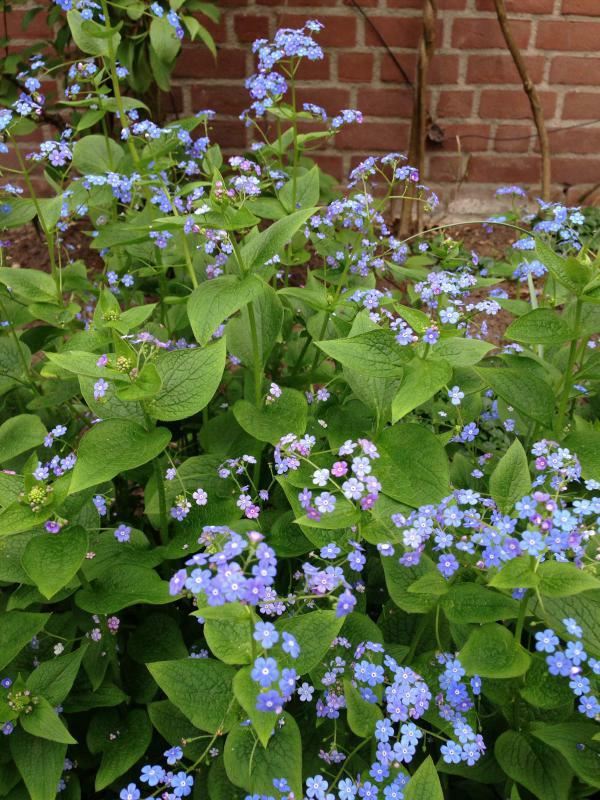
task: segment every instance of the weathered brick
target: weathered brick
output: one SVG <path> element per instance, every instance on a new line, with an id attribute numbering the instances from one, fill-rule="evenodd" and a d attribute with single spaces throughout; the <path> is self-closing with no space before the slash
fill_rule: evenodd
<path id="1" fill-rule="evenodd" d="M 457 18 L 454 22 L 452 33 L 452 47 L 464 49 L 476 49 L 505 48 L 505 42 L 497 20 L 491 18 Z M 517 45 L 522 48 L 527 46 L 529 40 L 531 24 L 528 20 L 517 20 L 512 22 L 511 27 Z"/>
<path id="2" fill-rule="evenodd" d="M 480 116 L 484 119 L 525 119 L 531 117 L 531 111 L 528 99 L 524 91 L 512 90 L 491 89 L 482 91 L 480 105 Z M 547 118 L 553 116 L 556 104 L 556 95 L 552 92 L 540 92 L 540 102 Z"/>
<path id="3" fill-rule="evenodd" d="M 598 85 L 600 82 L 600 57 L 586 56 L 562 56 L 557 56 L 552 60 L 550 72 L 550 82 L 554 83 L 572 85 Z"/>
<path id="4" fill-rule="evenodd" d="M 474 96 L 473 92 L 469 90 L 445 90 L 440 93 L 437 108 L 437 115 L 441 118 L 460 118 L 464 119 L 470 117 L 472 112 Z"/>
<path id="5" fill-rule="evenodd" d="M 366 116 L 391 117 L 410 117 L 413 106 L 413 92 L 408 88 L 399 87 L 394 89 L 360 89 L 358 93 L 357 106 Z"/>
<path id="6" fill-rule="evenodd" d="M 488 83 L 509 84 L 521 84 L 521 79 L 511 56 L 491 53 L 486 55 L 469 55 L 466 79 L 468 84 Z M 529 76 L 534 83 L 539 83 L 542 79 L 546 59 L 542 56 L 528 56 L 525 60 Z"/>
<path id="7" fill-rule="evenodd" d="M 600 118 L 600 93 L 595 93 L 582 91 L 572 90 L 565 97 L 562 115 L 562 119 L 579 119 L 583 120 Z"/>
<path id="8" fill-rule="evenodd" d="M 575 15 L 600 16 L 600 4 L 595 0 L 563 0 L 562 5 L 562 14 Z"/>
<path id="9" fill-rule="evenodd" d="M 341 81 L 354 82 L 371 82 L 373 75 L 373 67 L 374 57 L 372 53 L 340 53 L 338 56 L 338 76 Z"/>
<path id="10" fill-rule="evenodd" d="M 565 51 L 581 52 L 587 50 L 596 52 L 600 41 L 600 22 L 567 20 L 544 20 L 539 23 L 537 32 L 536 47 L 543 49 Z"/>

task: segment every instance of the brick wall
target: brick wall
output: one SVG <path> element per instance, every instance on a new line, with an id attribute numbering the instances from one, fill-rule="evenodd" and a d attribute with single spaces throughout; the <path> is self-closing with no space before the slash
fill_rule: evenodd
<path id="1" fill-rule="evenodd" d="M 345 107 L 358 107 L 366 116 L 364 124 L 344 131 L 322 155 L 323 165 L 340 177 L 367 153 L 407 148 L 412 91 L 370 26 L 348 0 L 222 0 L 223 20 L 214 30 L 218 46 L 218 63 L 196 46 L 187 47 L 176 70 L 176 80 L 186 112 L 209 105 L 219 112 L 218 130 L 226 147 L 243 147 L 247 134 L 235 117 L 248 102 L 242 80 L 254 68 L 249 43 L 256 37 L 272 35 L 279 25 L 297 25 L 314 16 L 327 25 L 320 37 L 328 56 L 325 63 L 309 64 L 301 76 L 301 97 L 326 106 L 333 112 Z M 438 0 L 439 12 L 437 52 L 432 64 L 430 103 L 431 116 L 445 131 L 445 141 L 428 146 L 427 178 L 432 182 L 475 187 L 502 182 L 537 183 L 539 160 L 528 104 L 512 61 L 505 48 L 491 0 Z M 600 124 L 567 129 L 571 126 L 600 118 L 600 0 L 506 0 L 516 39 L 523 49 L 532 78 L 538 84 L 549 128 L 568 128 L 551 134 L 553 177 L 557 191 L 576 186 L 569 194 L 575 198 L 580 188 L 600 182 Z M 422 0 L 358 0 L 412 80 L 420 31 Z"/>
<path id="2" fill-rule="evenodd" d="M 327 52 L 327 61 L 306 64 L 300 75 L 300 98 L 326 106 L 332 112 L 355 107 L 365 114 L 365 123 L 344 130 L 320 155 L 322 166 L 340 178 L 365 154 L 406 149 L 411 108 L 411 89 L 373 30 L 349 0 L 219 0 L 223 13 L 220 25 L 210 26 L 218 46 L 217 62 L 200 44 L 186 45 L 176 67 L 172 101 L 187 114 L 209 106 L 218 112 L 213 134 L 227 151 L 238 151 L 248 143 L 248 134 L 237 115 L 249 103 L 243 79 L 253 71 L 252 40 L 272 35 L 280 25 L 299 26 L 308 18 L 318 18 L 327 26 L 319 37 Z M 444 184 L 446 197 L 456 194 L 456 188 L 489 198 L 493 184 L 512 182 L 536 185 L 539 162 L 528 103 L 502 39 L 491 0 L 438 0 L 439 12 L 437 52 L 431 66 L 430 116 L 445 132 L 444 142 L 428 145 L 427 179 L 435 185 Z M 550 135 L 553 157 L 553 176 L 557 193 L 566 191 L 574 203 L 584 190 L 600 182 L 600 124 L 580 125 L 600 118 L 600 0 L 506 0 L 515 36 L 525 55 L 533 79 L 538 86 L 550 129 L 564 128 Z M 420 35 L 422 0 L 357 0 L 412 80 L 414 74 L 417 43 Z M 11 12 L 9 24 L 15 47 L 21 38 L 20 12 Z M 29 34 L 42 34 L 38 16 Z"/>

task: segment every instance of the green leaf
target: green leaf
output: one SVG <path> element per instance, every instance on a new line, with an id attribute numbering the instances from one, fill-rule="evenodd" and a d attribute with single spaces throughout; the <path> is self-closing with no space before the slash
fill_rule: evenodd
<path id="1" fill-rule="evenodd" d="M 401 385 L 392 402 L 392 423 L 396 422 L 410 412 L 429 400 L 442 388 L 448 383 L 452 375 L 452 369 L 446 361 L 434 359 L 423 360 L 416 358 L 406 365 Z"/>
<path id="2" fill-rule="evenodd" d="M 218 659 L 226 664 L 237 665 L 250 663 L 252 658 L 252 640 L 248 621 L 240 621 L 228 618 L 225 625 L 222 620 L 215 620 L 207 619 L 204 626 L 204 636 L 211 651 Z"/>
<path id="3" fill-rule="evenodd" d="M 71 350 L 58 353 L 47 352 L 46 355 L 51 365 L 44 365 L 44 371 L 52 375 L 56 374 L 58 370 L 53 370 L 52 367 L 57 367 L 59 371 L 62 370 L 81 376 L 93 378 L 104 378 L 110 381 L 119 381 L 126 385 L 129 380 L 124 374 L 109 366 L 101 367 L 97 366 L 98 354 L 83 351 Z"/>
<path id="4" fill-rule="evenodd" d="M 581 265 L 580 269 L 576 268 L 573 263 L 557 254 L 550 246 L 536 238 L 536 243 L 535 254 L 557 281 L 578 296 L 583 292 L 587 279 Z"/>
<path id="5" fill-rule="evenodd" d="M 147 410 L 151 416 L 160 420 L 172 421 L 187 418 L 203 409 L 208 403 L 218 389 L 224 371 L 226 355 L 225 343 L 223 338 L 210 346 L 185 350 L 175 350 L 161 355 L 155 363 L 163 385 L 158 394 L 147 403 Z"/>
<path id="6" fill-rule="evenodd" d="M 570 450 L 576 454 L 580 461 L 583 475 L 586 479 L 592 479 L 600 481 L 600 432 L 592 430 L 571 433 L 566 439 L 564 443 Z"/>
<path id="7" fill-rule="evenodd" d="M 543 605 L 539 604 L 535 607 L 534 612 L 539 618 L 543 619 L 548 626 L 563 633 L 563 639 L 567 634 L 562 619 L 569 617 L 576 619 L 583 629 L 583 640 L 587 653 L 600 659 L 600 591 L 588 591 L 576 595 L 558 598 L 546 596 L 543 601 Z"/>
<path id="8" fill-rule="evenodd" d="M 500 765 L 507 775 L 530 791 L 540 800 L 568 800 L 572 774 L 565 760 L 553 750 L 534 738 L 523 733 L 509 730 L 501 734 L 495 743 L 494 753 Z"/>
<path id="9" fill-rule="evenodd" d="M 266 403 L 259 408 L 245 400 L 240 400 L 233 406 L 233 413 L 239 425 L 249 434 L 260 441 L 276 444 L 286 433 L 295 433 L 302 436 L 306 429 L 308 408 L 306 400 L 302 393 L 293 389 L 283 389 L 281 396 L 270 403 Z"/>
<path id="10" fill-rule="evenodd" d="M 135 629 L 131 634 L 128 641 L 128 653 L 131 658 L 139 663 L 155 662 L 165 660 L 186 658 L 189 650 L 185 644 L 179 624 L 174 618 L 163 613 L 154 613 L 148 615 Z"/>
<path id="11" fill-rule="evenodd" d="M 536 376 L 527 368 L 519 369 L 513 368 L 477 368 L 477 372 L 499 397 L 525 415 L 538 422 L 546 428 L 552 428 L 554 413 L 554 396 L 550 387 L 547 383 Z"/>
<path id="12" fill-rule="evenodd" d="M 294 636 L 298 642 L 300 650 L 298 658 L 294 659 L 288 654 L 283 653 L 278 659 L 282 666 L 295 668 L 299 676 L 308 673 L 320 664 L 328 651 L 332 642 L 338 634 L 344 622 L 343 618 L 338 618 L 334 610 L 318 610 L 285 619 L 278 620 L 275 625 L 279 633 L 286 632 Z"/>
<path id="13" fill-rule="evenodd" d="M 26 682 L 27 688 L 31 690 L 33 694 L 41 694 L 53 705 L 60 705 L 69 693 L 77 676 L 86 647 L 85 643 L 73 652 L 43 662 L 32 671 Z"/>
<path id="14" fill-rule="evenodd" d="M 459 653 L 459 658 L 468 675 L 478 675 L 482 677 L 498 679 L 517 677 L 526 672 L 530 665 L 531 658 L 526 652 L 515 640 L 511 632 L 500 624 L 490 623 L 472 631 L 467 642 Z"/>
<path id="15" fill-rule="evenodd" d="M 57 289 L 53 279 L 47 273 L 32 269 L 10 268 L 2 267 L 0 271 L 0 283 L 6 286 L 19 297 L 29 302 L 57 303 L 58 299 Z"/>
<path id="16" fill-rule="evenodd" d="M 97 56 L 109 56 L 111 51 L 116 52 L 121 38 L 119 33 L 114 29 L 107 31 L 105 27 L 91 20 L 85 20 L 78 11 L 72 10 L 67 12 L 67 20 L 73 39 L 80 50 L 88 55 Z"/>
<path id="17" fill-rule="evenodd" d="M 296 233 L 302 226 L 317 210 L 315 207 L 296 211 L 277 221 L 263 231 L 250 238 L 241 250 L 241 259 L 247 272 L 261 268 L 276 255 L 280 254 L 283 249 L 291 240 Z"/>
<path id="18" fill-rule="evenodd" d="M 398 344 L 393 333 L 389 330 L 377 329 L 346 338 L 314 342 L 326 355 L 358 373 L 374 377 L 390 378 L 403 375 L 404 369 L 412 354 Z"/>
<path id="19" fill-rule="evenodd" d="M 148 400 L 155 397 L 160 391 L 162 384 L 161 378 L 155 364 L 151 362 L 145 365 L 130 384 L 121 385 L 116 387 L 116 395 L 119 400 L 128 401 L 139 401 Z"/>
<path id="20" fill-rule="evenodd" d="M 490 493 L 503 513 L 513 512 L 515 503 L 531 491 L 531 480 L 526 453 L 520 441 L 515 439 L 497 465 L 490 478 Z"/>
<path id="21" fill-rule="evenodd" d="M 539 308 L 533 310 L 512 322 L 505 331 L 505 337 L 521 343 L 530 344 L 559 345 L 577 337 L 557 312 L 547 308 Z"/>
<path id="22" fill-rule="evenodd" d="M 160 18 L 153 17 L 150 26 L 149 34 L 151 47 L 158 58 L 163 64 L 170 65 L 176 57 L 180 49 L 180 41 L 177 36 L 173 27 L 169 22 L 165 16 Z"/>
<path id="23" fill-rule="evenodd" d="M 505 563 L 489 582 L 489 586 L 500 589 L 529 588 L 536 588 L 539 584 L 539 577 L 533 570 L 530 556 L 520 556 Z"/>
<path id="24" fill-rule="evenodd" d="M 107 172 L 116 172 L 124 155 L 123 149 L 115 140 L 99 134 L 84 136 L 73 145 L 72 165 L 83 175 L 96 174 L 103 174 Z"/>
<path id="25" fill-rule="evenodd" d="M 589 572 L 579 568 L 573 564 L 549 561 L 540 564 L 537 573 L 540 579 L 539 590 L 542 595 L 553 597 L 566 597 L 579 594 L 585 591 L 600 588 L 600 581 Z"/>
<path id="26" fill-rule="evenodd" d="M 578 777 L 585 783 L 600 789 L 600 743 L 594 738 L 598 732 L 598 726 L 594 722 L 574 721 L 555 724 L 541 723 L 535 723 L 531 729 L 532 735 L 551 747 L 563 757 Z"/>
<path id="27" fill-rule="evenodd" d="M 235 719 L 234 707 L 233 680 L 236 674 L 235 668 L 212 659 L 187 659 L 156 662 L 147 665 L 151 675 L 167 696 L 198 729 L 214 734 L 217 730 L 228 731 Z"/>
<path id="28" fill-rule="evenodd" d="M 228 352 L 238 357 L 244 365 L 251 365 L 254 360 L 253 335 L 248 311 L 251 307 L 254 315 L 259 359 L 264 366 L 273 348 L 279 339 L 284 316 L 284 310 L 281 302 L 276 292 L 267 284 L 263 284 L 262 290 L 254 299 L 251 305 L 242 308 L 239 315 L 229 320 L 226 330 L 226 339 Z"/>
<path id="29" fill-rule="evenodd" d="M 0 427 L 0 464 L 5 463 L 15 457 L 42 444 L 47 432 L 38 415 L 20 414 L 7 419 Z"/>
<path id="30" fill-rule="evenodd" d="M 371 703 L 364 699 L 358 690 L 349 679 L 344 679 L 344 691 L 346 702 L 348 726 L 353 733 L 362 738 L 370 738 L 374 736 L 376 722 L 382 719 L 383 715 L 377 704 Z"/>
<path id="31" fill-rule="evenodd" d="M 417 565 L 412 567 L 406 567 L 399 562 L 398 557 L 395 555 L 382 558 L 382 564 L 384 572 L 386 585 L 391 598 L 398 607 L 409 613 L 424 613 L 430 610 L 437 602 L 439 595 L 437 588 L 432 593 L 414 592 L 409 591 L 414 585 L 420 583 L 427 577 L 439 573 L 431 559 L 424 554 Z"/>
<path id="32" fill-rule="evenodd" d="M 532 655 L 531 665 L 524 677 L 524 683 L 519 690 L 521 697 L 527 702 L 537 708 L 548 710 L 570 705 L 573 701 L 573 695 L 567 681 L 562 680 L 550 674 L 544 655 L 537 653 Z"/>
<path id="33" fill-rule="evenodd" d="M 225 744 L 224 756 L 227 775 L 233 784 L 252 793 L 271 794 L 273 790 L 273 776 L 286 779 L 296 797 L 302 797 L 302 745 L 300 733 L 296 722 L 288 713 L 282 714 L 283 726 L 277 728 L 267 747 L 263 749 L 255 746 L 256 742 L 252 728 L 237 726 L 230 731 Z"/>
<path id="34" fill-rule="evenodd" d="M 256 709 L 257 696 L 260 692 L 259 685 L 251 678 L 251 666 L 238 670 L 233 682 L 233 688 L 236 699 L 248 716 L 257 735 L 263 747 L 267 747 L 269 741 L 274 731 L 278 716 L 275 712 L 264 712 Z"/>
<path id="35" fill-rule="evenodd" d="M 316 165 L 304 174 L 296 178 L 295 185 L 293 180 L 289 180 L 282 188 L 279 193 L 279 200 L 285 208 L 287 212 L 292 212 L 299 208 L 310 208 L 314 211 L 314 206 L 319 202 L 320 186 L 320 176 L 319 167 Z"/>
<path id="36" fill-rule="evenodd" d="M 51 615 L 42 613 L 35 613 L 15 610 L 0 613 L 0 669 L 4 669 L 45 625 Z"/>
<path id="37" fill-rule="evenodd" d="M 37 701 L 32 712 L 21 716 L 19 721 L 25 731 L 34 736 L 56 742 L 67 744 L 75 744 L 76 740 L 70 735 L 67 729 L 50 703 L 44 697 L 38 697 Z"/>
<path id="38" fill-rule="evenodd" d="M 110 480 L 122 472 L 142 465 L 154 458 L 164 449 L 170 440 L 172 434 L 166 429 L 161 427 L 148 431 L 133 421 L 118 419 L 111 419 L 96 424 L 83 436 L 78 449 L 78 459 L 74 469 L 71 483 L 70 492 L 74 493 Z"/>
<path id="39" fill-rule="evenodd" d="M 201 346 L 208 343 L 220 324 L 251 301 L 263 291 L 264 282 L 255 275 L 249 275 L 243 278 L 231 275 L 225 275 L 203 283 L 194 290 L 188 299 L 187 306 L 188 315 L 194 336 Z"/>
<path id="40" fill-rule="evenodd" d="M 68 585 L 77 572 L 86 555 L 88 548 L 88 534 L 81 526 L 74 526 L 65 529 L 56 535 L 43 533 L 31 539 L 25 549 L 22 559 L 22 565 L 28 575 L 46 598 L 51 598 L 61 589 Z"/>
<path id="41" fill-rule="evenodd" d="M 95 788 L 97 792 L 105 788 L 135 765 L 142 757 L 151 743 L 152 735 L 152 726 L 145 710 L 135 709 L 128 713 L 125 720 L 119 720 L 119 734 L 115 739 L 107 738 L 102 751 L 102 759 L 95 778 Z"/>
<path id="42" fill-rule="evenodd" d="M 430 430 L 417 424 L 398 424 L 384 430 L 377 442 L 380 454 L 377 464 L 376 474 L 382 485 L 383 493 L 398 501 L 414 507 L 429 503 L 436 503 L 449 494 L 449 465 L 444 448 Z"/>
<path id="43" fill-rule="evenodd" d="M 167 581 L 163 581 L 155 571 L 147 567 L 124 565 L 115 565 L 114 569 L 103 573 L 101 577 L 93 581 L 89 588 L 81 589 L 76 596 L 76 603 L 78 607 L 90 613 L 103 614 L 113 614 L 125 608 L 142 603 L 157 605 L 165 604 L 172 602 Z"/>
<path id="44" fill-rule="evenodd" d="M 469 339 L 454 337 L 446 339 L 441 339 L 433 346 L 432 353 L 436 358 L 445 360 L 454 367 L 470 367 L 480 362 L 488 352 L 494 348 L 494 345 L 484 341 L 476 339 Z"/>
<path id="45" fill-rule="evenodd" d="M 63 771 L 67 745 L 30 735 L 18 726 L 8 738 L 11 753 L 29 794 L 29 800 L 55 800 L 57 792 L 57 786 Z"/>
<path id="46" fill-rule="evenodd" d="M 459 624 L 474 623 L 485 623 L 514 618 L 518 617 L 519 603 L 512 599 L 476 583 L 462 583 L 453 585 L 441 600 L 442 609 L 450 622 Z"/>
<path id="47" fill-rule="evenodd" d="M 444 800 L 444 796 L 439 778 L 434 764 L 431 757 L 427 757 L 412 776 L 409 781 L 404 791 L 404 800 Z"/>

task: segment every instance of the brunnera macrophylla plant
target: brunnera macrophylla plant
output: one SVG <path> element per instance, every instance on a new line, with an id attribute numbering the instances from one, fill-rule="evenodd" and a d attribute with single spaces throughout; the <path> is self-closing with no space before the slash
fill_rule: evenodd
<path id="1" fill-rule="evenodd" d="M 211 111 L 160 126 L 122 88 L 110 12 L 89 4 L 70 8 L 68 22 L 87 32 L 88 56 L 72 65 L 66 90 L 71 126 L 58 140 L 45 140 L 34 152 L 19 142 L 39 118 L 45 62 L 36 56 L 22 97 L 0 113 L 3 147 L 21 168 L 4 168 L 0 286 L 0 509 L 0 793 L 12 800 L 92 797 L 224 800 L 441 800 L 452 797 L 569 800 L 592 796 L 600 786 L 600 660 L 597 526 L 600 509 L 597 336 L 600 281 L 590 218 L 582 210 L 540 204 L 534 212 L 517 187 L 502 187 L 507 213 L 482 224 L 513 226 L 518 239 L 502 261 L 478 257 L 441 229 L 401 242 L 386 218 L 390 198 L 408 198 L 432 207 L 437 201 L 400 153 L 366 160 L 352 172 L 347 188 L 337 191 L 311 159 L 311 150 L 345 124 L 361 124 L 359 111 L 296 106 L 295 76 L 301 59 L 323 59 L 317 21 L 254 44 L 258 71 L 248 79 L 249 107 L 242 117 L 257 133 L 252 151 L 226 159 L 211 137 Z M 48 247 L 47 265 L 28 270 L 15 263 L 10 237 L 34 219 Z M 98 268 L 72 258 L 71 230 L 87 234 Z M 36 194 L 41 166 L 49 188 Z"/>

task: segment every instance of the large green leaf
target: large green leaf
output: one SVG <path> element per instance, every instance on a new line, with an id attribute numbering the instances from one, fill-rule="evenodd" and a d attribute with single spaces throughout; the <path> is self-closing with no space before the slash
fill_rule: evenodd
<path id="1" fill-rule="evenodd" d="M 198 729 L 214 733 L 218 730 L 228 731 L 235 720 L 233 686 L 233 680 L 236 674 L 236 668 L 212 659 L 187 659 L 148 663 L 148 668 L 152 676 L 167 696 Z"/>
<path id="2" fill-rule="evenodd" d="M 422 763 L 411 778 L 404 792 L 404 800 L 444 800 L 442 788 L 437 772 L 431 757 L 427 757 Z"/>
<path id="3" fill-rule="evenodd" d="M 95 791 L 101 791 L 139 762 L 150 745 L 152 738 L 152 726 L 145 710 L 139 709 L 134 709 L 129 712 L 124 720 L 119 720 L 119 735 L 113 738 L 107 736 L 104 743 L 101 762 L 95 777 Z"/>
<path id="4" fill-rule="evenodd" d="M 294 636 L 298 642 L 300 650 L 299 658 L 294 659 L 289 655 L 284 653 L 278 658 L 281 664 L 288 667 L 294 667 L 299 675 L 309 672 L 321 663 L 333 640 L 338 635 L 343 623 L 343 618 L 337 617 L 335 611 L 323 610 L 318 610 L 286 619 L 277 620 L 276 627 L 280 632 L 286 632 Z"/>
<path id="5" fill-rule="evenodd" d="M 280 253 L 306 221 L 316 212 L 316 208 L 305 208 L 290 214 L 274 223 L 263 231 L 249 238 L 241 250 L 241 259 L 247 272 L 264 267 L 267 262 Z"/>
<path id="6" fill-rule="evenodd" d="M 52 705 L 60 705 L 69 693 L 80 668 L 81 661 L 87 646 L 83 645 L 75 651 L 43 662 L 31 673 L 27 680 L 27 688 L 31 690 L 33 694 L 42 694 Z"/>
<path id="7" fill-rule="evenodd" d="M 401 385 L 392 402 L 392 422 L 396 422 L 410 412 L 433 397 L 437 392 L 447 384 L 452 375 L 452 369 L 448 362 L 436 359 L 423 360 L 415 358 L 406 365 Z"/>
<path id="8" fill-rule="evenodd" d="M 415 507 L 425 504 L 438 502 L 449 493 L 449 467 L 447 457 L 443 447 L 433 433 L 427 428 L 414 424 L 398 424 L 383 431 L 377 442 L 381 457 L 374 464 L 374 473 L 381 482 L 383 493 L 403 503 Z"/>
<path id="9" fill-rule="evenodd" d="M 399 345 L 393 333 L 385 329 L 377 329 L 346 338 L 314 342 L 326 355 L 358 373 L 374 377 L 390 378 L 402 376 L 406 363 L 412 358 L 412 352 Z"/>
<path id="10" fill-rule="evenodd" d="M 554 412 L 554 395 L 549 385 L 531 372 L 528 368 L 518 369 L 513 367 L 507 368 L 477 368 L 477 372 L 500 398 L 519 411 L 547 428 L 552 428 Z"/>
<path id="11" fill-rule="evenodd" d="M 520 441 L 516 438 L 501 459 L 495 468 L 490 478 L 490 492 L 502 513 L 510 513 L 514 508 L 515 503 L 531 491 L 531 480 L 526 453 Z"/>
<path id="12" fill-rule="evenodd" d="M 293 389 L 283 389 L 281 396 L 270 403 L 258 408 L 246 400 L 239 400 L 232 410 L 239 425 L 249 434 L 260 441 L 275 444 L 287 433 L 303 434 L 306 428 L 308 407 L 306 400 L 302 393 Z"/>
<path id="13" fill-rule="evenodd" d="M 124 154 L 122 148 L 114 139 L 98 134 L 93 134 L 81 138 L 73 145 L 72 165 L 83 175 L 92 174 L 98 174 L 117 171 Z"/>
<path id="14" fill-rule="evenodd" d="M 45 272 L 33 269 L 11 268 L 1 267 L 0 272 L 0 283 L 6 286 L 19 297 L 29 302 L 52 303 L 57 303 L 58 299 L 57 289 L 53 279 Z"/>
<path id="15" fill-rule="evenodd" d="M 157 395 L 147 403 L 147 411 L 154 418 L 167 421 L 179 420 L 189 417 L 203 409 L 211 399 L 217 390 L 222 377 L 226 358 L 225 343 L 223 339 L 207 347 L 172 351 L 161 355 L 155 363 L 163 384 Z"/>
<path id="16" fill-rule="evenodd" d="M 22 559 L 22 564 L 28 575 L 45 597 L 50 598 L 67 585 L 76 574 L 84 559 L 88 550 L 88 535 L 86 530 L 78 525 L 63 529 L 60 533 L 55 535 L 44 533 L 32 538 L 25 549 Z"/>
<path id="17" fill-rule="evenodd" d="M 456 337 L 452 337 L 447 339 L 440 339 L 437 344 L 433 346 L 432 353 L 435 357 L 446 361 L 454 367 L 470 367 L 480 362 L 488 352 L 494 348 L 494 345 L 478 339 L 469 339 Z"/>
<path id="18" fill-rule="evenodd" d="M 38 416 L 29 414 L 19 414 L 5 421 L 0 427 L 0 465 L 17 456 L 42 444 L 47 433 L 45 428 Z"/>
<path id="19" fill-rule="evenodd" d="M 76 596 L 76 603 L 82 609 L 90 613 L 103 614 L 113 614 L 125 608 L 142 603 L 157 605 L 166 604 L 172 601 L 169 591 L 169 585 L 167 581 L 163 581 L 156 572 L 148 567 L 117 564 L 114 568 L 102 573 L 101 577 L 93 581 L 91 586 L 80 590 Z"/>
<path id="20" fill-rule="evenodd" d="M 592 479 L 600 481 L 600 432 L 593 430 L 588 430 L 584 431 L 576 431 L 570 434 L 565 441 L 565 446 L 576 454 L 581 464 L 582 472 L 583 476 L 588 479 Z"/>
<path id="21" fill-rule="evenodd" d="M 253 727 L 263 747 L 267 747 L 269 741 L 274 731 L 278 716 L 275 712 L 258 711 L 256 707 L 257 697 L 261 689 L 251 676 L 252 667 L 246 667 L 238 670 L 233 682 L 233 688 L 236 699 L 250 719 Z"/>
<path id="22" fill-rule="evenodd" d="M 490 623 L 472 631 L 466 643 L 459 654 L 459 658 L 468 674 L 497 679 L 517 677 L 526 672 L 530 665 L 530 657 L 527 653 L 515 640 L 511 632 L 500 624 Z"/>
<path id="23" fill-rule="evenodd" d="M 315 165 L 304 174 L 297 177 L 295 181 L 291 179 L 283 186 L 279 193 L 279 200 L 285 208 L 288 213 L 292 212 L 300 208 L 310 208 L 314 212 L 314 206 L 318 203 L 320 191 L 320 174 L 318 165 Z"/>
<path id="24" fill-rule="evenodd" d="M 249 275 L 244 278 L 231 275 L 226 275 L 204 282 L 194 290 L 187 301 L 187 310 L 192 330 L 197 341 L 203 346 L 208 343 L 220 324 L 237 311 L 251 301 L 263 291 L 264 282 L 255 275 Z"/>
<path id="25" fill-rule="evenodd" d="M 409 613 L 424 613 L 432 609 L 438 599 L 438 592 L 411 592 L 410 590 L 413 585 L 427 577 L 439 574 L 432 560 L 424 554 L 416 566 L 406 567 L 400 563 L 398 557 L 394 555 L 382 559 L 382 563 L 387 587 L 390 597 L 399 608 Z"/>
<path id="26" fill-rule="evenodd" d="M 375 730 L 376 722 L 382 719 L 382 713 L 378 705 L 367 701 L 362 696 L 359 691 L 349 679 L 344 679 L 344 693 L 346 701 L 347 715 L 348 725 L 353 733 L 362 738 L 373 737 Z"/>
<path id="27" fill-rule="evenodd" d="M 105 27 L 94 21 L 84 19 L 79 11 L 73 10 L 67 12 L 67 20 L 73 39 L 80 50 L 88 55 L 97 56 L 109 56 L 112 47 L 113 54 L 117 50 L 121 37 L 117 30 L 113 29 L 108 35 Z"/>
<path id="28" fill-rule="evenodd" d="M 20 722 L 25 731 L 34 736 L 56 742 L 67 744 L 76 744 L 76 740 L 72 737 L 52 706 L 44 697 L 38 697 L 32 712 L 21 717 Z"/>
<path id="29" fill-rule="evenodd" d="M 579 594 L 586 591 L 600 588 L 600 581 L 591 573 L 575 566 L 574 564 L 549 561 L 540 564 L 537 574 L 540 580 L 539 590 L 542 595 L 552 597 L 566 597 Z"/>
<path id="30" fill-rule="evenodd" d="M 508 729 L 497 739 L 494 750 L 496 758 L 507 775 L 530 791 L 540 800 L 568 800 L 572 774 L 565 760 L 548 746 L 528 735 Z"/>
<path id="31" fill-rule="evenodd" d="M 37 613 L 16 610 L 0 613 L 0 669 L 2 669 L 13 660 L 16 656 L 46 624 L 51 614 Z"/>
<path id="32" fill-rule="evenodd" d="M 285 712 L 282 716 L 283 725 L 277 727 L 266 748 L 256 747 L 256 738 L 251 728 L 239 726 L 234 727 L 227 737 L 224 753 L 226 773 L 231 782 L 249 792 L 268 795 L 273 792 L 273 777 L 285 778 L 296 797 L 302 797 L 302 743 L 299 729 L 294 719 Z"/>
<path id="33" fill-rule="evenodd" d="M 475 583 L 461 583 L 453 585 L 441 600 L 441 606 L 450 622 L 459 624 L 474 623 L 485 623 L 518 617 L 519 605 L 515 600 L 500 593 Z"/>
<path id="34" fill-rule="evenodd" d="M 598 727 L 596 723 L 592 722 L 574 720 L 555 724 L 545 723 L 536 723 L 531 727 L 531 732 L 535 737 L 551 747 L 565 758 L 571 768 L 584 783 L 600 789 L 600 742 L 595 738 L 598 734 Z"/>
<path id="35" fill-rule="evenodd" d="M 85 434 L 79 445 L 77 462 L 74 469 L 70 489 L 71 493 L 108 481 L 124 471 L 143 465 L 158 455 L 170 441 L 171 435 L 167 429 L 161 427 L 148 431 L 133 421 L 118 419 L 111 419 L 96 424 Z"/>
<path id="36" fill-rule="evenodd" d="M 16 728 L 14 732 L 8 737 L 11 754 L 27 788 L 29 795 L 29 800 L 55 800 L 57 792 L 57 787 L 64 768 L 64 761 L 67 748 L 66 744 L 51 741 L 30 735 L 20 728 Z"/>
<path id="37" fill-rule="evenodd" d="M 533 310 L 512 322 L 504 333 L 506 337 L 525 344 L 559 345 L 576 337 L 567 324 L 557 312 L 546 308 L 539 308 Z"/>

